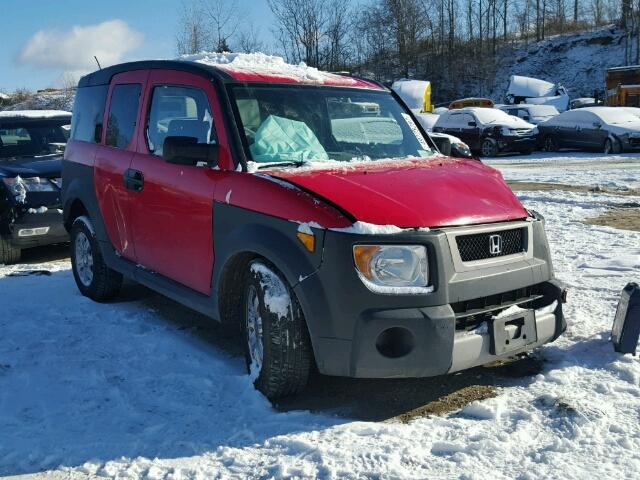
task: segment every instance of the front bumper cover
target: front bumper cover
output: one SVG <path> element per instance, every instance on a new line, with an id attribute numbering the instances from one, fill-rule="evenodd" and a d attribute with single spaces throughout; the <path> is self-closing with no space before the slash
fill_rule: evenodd
<path id="1" fill-rule="evenodd" d="M 330 375 L 373 378 L 434 376 L 492 362 L 520 352 L 514 351 L 502 356 L 489 354 L 490 334 L 472 334 L 456 326 L 458 317 L 452 306 L 462 302 L 537 285 L 545 294 L 528 305 L 536 309 L 557 301 L 556 311 L 536 317 L 537 341 L 521 349 L 525 351 L 554 340 L 566 329 L 561 303 L 562 287 L 553 277 L 542 221 L 531 222 L 531 255 L 514 262 L 457 271 L 445 231 L 408 232 L 390 236 L 355 235 L 328 231 L 325 236 L 323 264 L 315 273 L 294 287 L 307 318 L 319 372 Z M 358 243 L 424 244 L 429 252 L 429 269 L 432 275 L 433 293 L 422 295 L 380 295 L 368 291 L 355 272 L 351 255 L 353 245 Z M 385 330 L 409 331 L 410 352 L 397 356 L 383 355 L 376 345 Z"/>

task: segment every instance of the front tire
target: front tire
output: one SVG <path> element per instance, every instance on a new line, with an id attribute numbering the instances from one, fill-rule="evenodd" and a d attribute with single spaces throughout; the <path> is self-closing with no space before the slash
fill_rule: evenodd
<path id="1" fill-rule="evenodd" d="M 101 302 L 111 299 L 117 295 L 122 285 L 122 275 L 108 267 L 103 259 L 92 227 L 87 223 L 89 219 L 79 218 L 74 221 L 71 231 L 71 261 L 74 278 L 81 293 L 95 301 Z"/>
<path id="2" fill-rule="evenodd" d="M 483 140 L 481 146 L 481 150 L 482 156 L 486 157 L 490 157 L 498 155 L 498 148 L 496 142 L 488 138 Z"/>
<path id="3" fill-rule="evenodd" d="M 8 241 L 0 237 L 0 264 L 11 264 L 19 262 L 21 255 L 21 250 L 12 246 Z"/>
<path id="4" fill-rule="evenodd" d="M 547 152 L 557 152 L 558 150 L 558 146 L 557 142 L 553 136 L 549 136 L 545 138 L 544 145 L 544 150 Z"/>
<path id="5" fill-rule="evenodd" d="M 300 306 L 294 293 L 280 273 L 266 261 L 256 260 L 249 264 L 246 276 L 243 301 L 243 322 L 245 353 L 249 373 L 254 382 L 255 387 L 270 399 L 298 393 L 304 389 L 307 383 L 312 363 L 312 351 L 306 323 Z"/>
<path id="6" fill-rule="evenodd" d="M 611 138 L 607 138 L 605 141 L 603 151 L 604 155 L 617 154 L 621 153 L 622 148 L 621 147 L 620 143 L 616 140 Z"/>

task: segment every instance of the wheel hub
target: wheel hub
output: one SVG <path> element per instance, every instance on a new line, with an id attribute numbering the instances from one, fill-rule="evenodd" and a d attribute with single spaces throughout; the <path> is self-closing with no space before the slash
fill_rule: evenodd
<path id="1" fill-rule="evenodd" d="M 77 274 L 81 282 L 85 287 L 89 287 L 91 285 L 93 278 L 93 257 L 91 249 L 91 245 L 89 240 L 84 232 L 80 232 L 76 237 L 74 244 L 75 255 L 74 256 Z"/>

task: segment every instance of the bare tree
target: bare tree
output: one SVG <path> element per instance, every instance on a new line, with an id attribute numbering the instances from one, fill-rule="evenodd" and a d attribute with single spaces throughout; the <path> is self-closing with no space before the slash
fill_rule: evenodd
<path id="1" fill-rule="evenodd" d="M 237 35 L 237 39 L 236 43 L 240 51 L 244 53 L 249 53 L 258 52 L 264 50 L 264 43 L 260 40 L 259 31 L 251 21 L 246 28 L 242 29 Z"/>
<path id="2" fill-rule="evenodd" d="M 210 29 L 212 33 L 213 49 L 219 52 L 229 51 L 231 42 L 237 31 L 238 27 L 241 22 L 241 13 L 236 0 L 201 0 L 201 10 L 205 17 L 210 23 Z"/>
<path id="3" fill-rule="evenodd" d="M 206 23 L 200 4 L 193 0 L 183 0 L 179 16 L 179 29 L 176 38 L 176 48 L 178 55 L 199 53 L 209 47 L 211 40 L 211 36 L 210 31 Z"/>

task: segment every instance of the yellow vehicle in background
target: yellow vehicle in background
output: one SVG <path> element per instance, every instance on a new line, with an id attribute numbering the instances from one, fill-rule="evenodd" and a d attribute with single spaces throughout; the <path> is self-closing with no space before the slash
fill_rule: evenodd
<path id="1" fill-rule="evenodd" d="M 493 108 L 495 103 L 492 100 L 484 98 L 466 98 L 451 102 L 449 106 L 450 110 L 463 108 L 468 107 L 474 107 Z"/>
<path id="2" fill-rule="evenodd" d="M 431 101 L 431 85 L 430 81 L 420 80 L 401 79 L 396 81 L 392 84 L 391 89 L 397 93 L 412 111 L 416 113 L 433 113 L 434 107 Z"/>
<path id="3" fill-rule="evenodd" d="M 613 106 L 640 107 L 640 65 L 628 66 L 612 68 L 608 69 L 606 73 L 606 106 Z"/>

